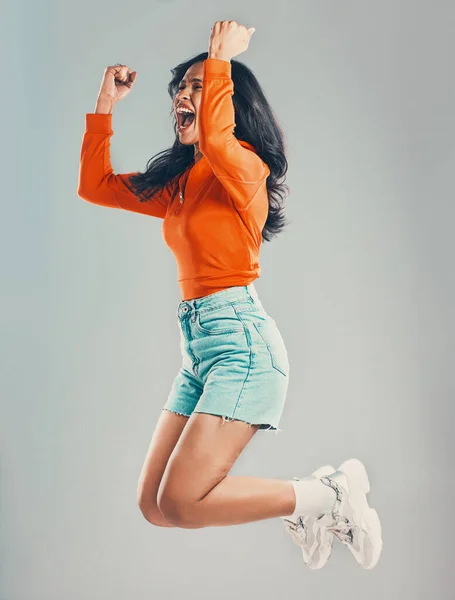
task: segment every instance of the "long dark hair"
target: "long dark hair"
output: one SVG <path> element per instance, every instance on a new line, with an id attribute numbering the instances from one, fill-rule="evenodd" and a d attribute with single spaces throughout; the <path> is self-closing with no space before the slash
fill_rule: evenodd
<path id="1" fill-rule="evenodd" d="M 284 183 L 288 165 L 285 155 L 283 133 L 255 75 L 245 64 L 233 59 L 231 63 L 231 75 L 234 87 L 232 99 L 235 111 L 235 137 L 251 144 L 262 160 L 268 165 L 270 172 L 266 182 L 269 204 L 268 217 L 262 232 L 262 239 L 269 242 L 289 224 L 284 214 L 284 200 L 290 188 Z M 131 191 L 142 201 L 148 200 L 153 194 L 167 186 L 172 192 L 172 186 L 179 175 L 185 171 L 194 158 L 194 146 L 182 144 L 179 139 L 173 106 L 171 112 L 175 137 L 174 146 L 153 156 L 148 162 L 145 173 L 137 173 L 129 178 Z M 178 92 L 179 85 L 187 70 L 194 64 L 208 59 L 208 52 L 203 52 L 171 69 L 172 78 L 168 86 L 168 92 L 172 100 Z"/>

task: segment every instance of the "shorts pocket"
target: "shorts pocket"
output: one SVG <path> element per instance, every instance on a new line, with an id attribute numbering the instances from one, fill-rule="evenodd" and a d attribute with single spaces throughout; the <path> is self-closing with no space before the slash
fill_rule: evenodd
<path id="1" fill-rule="evenodd" d="M 275 323 L 268 320 L 263 322 L 254 322 L 253 324 L 268 349 L 273 367 L 285 376 L 289 376 L 289 361 L 286 346 L 279 330 Z"/>
<path id="2" fill-rule="evenodd" d="M 210 310 L 196 313 L 195 322 L 196 329 L 202 333 L 208 335 L 216 335 L 228 333 L 244 332 L 244 328 L 243 324 L 236 315 L 235 311 L 230 304 Z"/>

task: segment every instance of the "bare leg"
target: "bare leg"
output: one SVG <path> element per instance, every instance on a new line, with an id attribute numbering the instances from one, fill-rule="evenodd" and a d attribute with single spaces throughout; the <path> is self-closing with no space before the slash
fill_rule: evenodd
<path id="1" fill-rule="evenodd" d="M 197 509 L 203 526 L 218 526 L 239 524 L 288 515 L 293 512 L 295 505 L 295 496 L 294 489 L 290 481 L 249 477 L 245 476 L 228 476 L 223 479 L 203 498 L 197 504 Z"/>
<path id="2" fill-rule="evenodd" d="M 288 480 L 271 479 L 242 476 L 226 476 L 236 459 L 258 429 L 257 425 L 252 426 L 240 421 L 224 421 L 219 417 L 213 415 L 193 413 L 178 442 L 165 470 L 157 498 L 160 509 L 168 520 L 182 527 L 193 528 L 241 524 L 291 514 L 295 506 L 295 495 L 292 483 Z"/>
<path id="3" fill-rule="evenodd" d="M 139 478 L 137 496 L 138 505 L 145 518 L 151 523 L 157 526 L 168 527 L 176 527 L 173 523 L 166 519 L 157 505 L 157 494 L 167 463 L 182 432 L 188 421 L 188 417 L 166 411 L 162 411 L 157 423 Z"/>

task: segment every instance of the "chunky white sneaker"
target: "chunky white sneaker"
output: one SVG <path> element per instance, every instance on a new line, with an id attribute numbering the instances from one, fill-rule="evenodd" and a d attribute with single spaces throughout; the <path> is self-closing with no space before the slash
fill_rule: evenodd
<path id="1" fill-rule="evenodd" d="M 321 481 L 335 490 L 337 498 L 333 511 L 333 524 L 328 526 L 327 530 L 335 535 L 342 543 L 346 545 L 354 556 L 359 565 L 368 570 L 372 569 L 378 562 L 382 549 L 381 525 L 377 511 L 369 507 L 366 496 L 370 489 L 369 479 L 364 465 L 358 459 L 350 459 L 343 463 L 336 472 L 322 476 Z"/>
<path id="2" fill-rule="evenodd" d="M 295 543 L 301 548 L 304 562 L 310 569 L 320 569 L 326 564 L 331 554 L 333 542 L 333 534 L 325 528 L 329 525 L 333 525 L 334 521 L 332 514 L 327 514 L 318 518 L 310 516 L 299 516 L 295 521 L 287 517 L 281 517 L 287 531 Z M 332 466 L 328 465 L 318 469 L 308 478 L 303 479 L 315 478 L 319 479 L 325 475 L 332 474 L 335 470 Z M 295 477 L 294 480 L 300 480 Z"/>

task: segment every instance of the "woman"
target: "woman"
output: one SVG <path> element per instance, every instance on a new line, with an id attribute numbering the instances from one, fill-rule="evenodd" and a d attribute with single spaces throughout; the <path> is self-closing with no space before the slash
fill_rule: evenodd
<path id="1" fill-rule="evenodd" d="M 176 67 L 168 90 L 173 100 L 176 137 L 173 147 L 151 163 L 145 173 L 114 174 L 110 165 L 109 150 L 113 106 L 130 92 L 138 74 L 122 64 L 106 68 L 94 114 L 86 114 L 86 129 L 82 144 L 78 196 L 94 204 L 133 211 L 163 219 L 163 237 L 176 258 L 182 297 L 177 309 L 183 362 L 157 424 L 138 483 L 138 504 L 147 521 L 159 526 L 193 528 L 239 524 L 280 516 L 293 540 L 301 547 L 305 563 L 311 568 L 322 568 L 330 556 L 334 535 L 350 549 L 359 564 L 368 570 L 376 565 L 381 549 L 381 529 L 377 513 L 367 505 L 366 494 L 369 490 L 368 476 L 359 460 L 347 461 L 336 470 L 327 465 L 306 478 L 289 481 L 227 475 L 237 458 L 258 429 L 277 431 L 289 383 L 289 363 L 285 345 L 274 320 L 265 312 L 252 282 L 261 274 L 258 259 L 261 242 L 279 233 L 285 225 L 282 203 L 283 184 L 277 183 L 287 170 L 282 133 L 252 71 L 232 58 L 246 50 L 254 30 L 230 21 L 216 22 L 210 35 L 209 50 Z"/>

